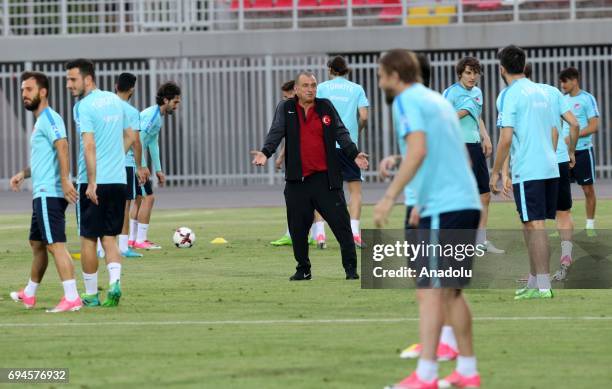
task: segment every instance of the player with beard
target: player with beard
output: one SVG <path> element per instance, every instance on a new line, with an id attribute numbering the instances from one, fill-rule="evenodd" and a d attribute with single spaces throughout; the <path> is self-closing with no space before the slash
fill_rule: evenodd
<path id="1" fill-rule="evenodd" d="M 14 301 L 23 303 L 26 308 L 33 308 L 36 303 L 36 291 L 45 273 L 48 263 L 48 251 L 53 255 L 58 273 L 63 285 L 64 295 L 58 305 L 48 312 L 78 311 L 83 305 L 78 295 L 72 260 L 66 248 L 65 219 L 65 211 L 69 203 L 75 204 L 77 197 L 77 193 L 70 179 L 69 147 L 64 122 L 60 115 L 48 106 L 49 81 L 46 75 L 38 72 L 25 72 L 22 76 L 22 97 L 25 108 L 33 113 L 36 120 L 30 140 L 31 150 L 31 165 L 11 178 L 10 183 L 12 190 L 18 191 L 26 178 L 32 177 L 33 195 L 33 211 L 29 238 L 33 256 L 30 278 L 25 288 L 17 292 L 11 292 L 10 296 Z"/>
<path id="2" fill-rule="evenodd" d="M 461 132 L 459 121 L 453 107 L 439 94 L 422 85 L 421 72 L 419 61 L 414 53 L 401 49 L 388 51 L 381 59 L 379 69 L 379 86 L 385 93 L 388 103 L 392 103 L 393 120 L 399 147 L 402 152 L 402 162 L 383 198 L 377 204 L 374 210 L 374 221 L 377 227 L 385 226 L 397 196 L 408 186 L 416 196 L 416 205 L 421 217 L 410 221 L 418 224 L 419 234 L 427 232 L 427 240 L 442 245 L 455 239 L 449 230 L 465 230 L 462 238 L 474 245 L 480 217 L 481 205 L 474 176 L 471 171 Z M 414 264 L 422 269 L 417 271 L 417 298 L 419 303 L 421 352 L 416 371 L 399 383 L 393 389 L 434 389 L 439 387 L 436 352 L 444 319 L 450 323 L 457 339 L 459 353 L 456 370 L 449 376 L 439 382 L 442 387 L 480 387 L 480 376 L 477 370 L 472 341 L 471 313 L 461 289 L 469 283 L 469 278 L 440 278 L 430 275 L 422 276 L 422 270 L 443 268 L 449 264 L 449 259 L 432 254 L 419 257 Z M 470 259 L 463 266 L 469 268 L 472 264 Z"/>

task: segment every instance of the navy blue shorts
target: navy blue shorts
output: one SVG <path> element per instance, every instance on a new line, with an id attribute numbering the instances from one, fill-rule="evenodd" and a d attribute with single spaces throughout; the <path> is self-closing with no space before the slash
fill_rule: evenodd
<path id="1" fill-rule="evenodd" d="M 137 188 L 139 188 L 138 181 L 136 176 L 134 167 L 126 166 L 127 188 L 127 194 L 126 199 L 129 201 L 136 199 L 137 192 Z"/>
<path id="2" fill-rule="evenodd" d="M 125 205 L 127 188 L 127 184 L 98 184 L 96 193 L 98 198 L 98 205 L 93 204 L 86 196 L 87 184 L 79 184 L 79 201 L 77 205 L 77 220 L 80 236 L 88 238 L 99 238 L 105 236 L 115 236 L 120 234 L 123 226 L 125 211 Z"/>
<path id="3" fill-rule="evenodd" d="M 138 191 L 137 196 L 143 196 L 143 197 L 152 195 L 153 193 L 152 186 L 152 182 L 149 178 L 143 185 L 139 186 L 138 187 Z"/>
<path id="4" fill-rule="evenodd" d="M 65 213 L 68 203 L 64 198 L 54 197 L 42 197 L 33 199 L 33 208 L 31 224 L 29 236 L 29 240 L 34 241 L 40 241 L 49 244 L 66 242 L 65 225 Z"/>
<path id="5" fill-rule="evenodd" d="M 560 176 L 558 182 L 557 211 L 569 211 L 572 207 L 573 202 L 572 201 L 571 184 L 569 162 L 558 163 Z"/>
<path id="6" fill-rule="evenodd" d="M 489 176 L 489 170 L 487 165 L 486 158 L 482 149 L 482 143 L 466 143 L 469 155 L 471 160 L 472 168 L 478 187 L 480 194 L 490 193 Z"/>
<path id="7" fill-rule="evenodd" d="M 417 228 L 409 224 L 410 215 L 414 207 L 415 206 L 411 206 L 407 205 L 406 208 L 405 225 L 404 223 L 405 229 L 405 230 L 409 230 Z"/>
<path id="8" fill-rule="evenodd" d="M 549 219 L 555 219 L 556 215 L 559 184 L 559 178 L 553 178 L 549 179 L 527 181 L 513 185 L 513 190 L 516 207 L 522 222 L 526 222 Z"/>
<path id="9" fill-rule="evenodd" d="M 580 185 L 590 185 L 594 184 L 596 179 L 595 172 L 595 158 L 592 146 L 591 148 L 583 150 L 575 150 L 575 158 L 576 162 L 574 167 L 571 170 L 571 176 L 572 182 L 575 182 Z"/>
<path id="10" fill-rule="evenodd" d="M 462 210 L 440 214 L 420 219 L 418 230 L 406 230 L 406 239 L 418 244 L 424 242 L 428 245 L 437 245 L 445 248 L 451 245 L 459 250 L 470 246 L 472 250 L 467 250 L 460 255 L 450 256 L 445 252 L 433 250 L 417 256 L 416 260 L 408 262 L 410 267 L 416 270 L 416 282 L 418 288 L 445 288 L 462 289 L 468 285 L 471 279 L 470 275 L 447 277 L 433 277 L 420 275 L 423 269 L 432 270 L 445 270 L 450 268 L 467 272 L 472 270 L 473 255 L 475 251 L 476 234 L 480 219 L 480 210 Z"/>
<path id="11" fill-rule="evenodd" d="M 354 160 L 350 160 L 344 153 L 342 150 L 337 148 L 336 151 L 339 160 L 342 173 L 343 179 L 346 182 L 363 181 L 360 168 L 357 165 Z"/>

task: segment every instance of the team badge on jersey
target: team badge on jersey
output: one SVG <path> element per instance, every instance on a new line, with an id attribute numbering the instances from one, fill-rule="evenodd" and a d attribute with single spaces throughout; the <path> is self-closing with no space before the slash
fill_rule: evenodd
<path id="1" fill-rule="evenodd" d="M 322 118 L 322 122 L 327 126 L 329 126 L 331 124 L 331 120 L 330 116 L 326 115 Z"/>

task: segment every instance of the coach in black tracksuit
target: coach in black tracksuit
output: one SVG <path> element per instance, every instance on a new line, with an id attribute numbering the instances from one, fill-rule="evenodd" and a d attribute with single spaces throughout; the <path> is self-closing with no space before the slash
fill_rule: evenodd
<path id="1" fill-rule="evenodd" d="M 341 247 L 342 261 L 347 279 L 358 279 L 356 251 L 350 224 L 350 219 L 344 195 L 342 175 L 336 153 L 336 141 L 347 157 L 355 161 L 360 168 L 366 169 L 368 165 L 367 155 L 359 152 L 330 100 L 316 98 L 316 78 L 310 73 L 302 72 L 296 80 L 296 97 L 280 103 L 277 107 L 274 119 L 263 148 L 259 151 L 251 152 L 255 156 L 253 163 L 262 167 L 273 154 L 284 136 L 285 138 L 285 172 L 286 186 L 284 191 L 287 209 L 288 224 L 293 244 L 294 256 L 298 263 L 296 272 L 289 280 L 311 280 L 311 266 L 308 254 L 308 233 L 313 221 L 313 215 L 315 208 L 328 223 Z"/>

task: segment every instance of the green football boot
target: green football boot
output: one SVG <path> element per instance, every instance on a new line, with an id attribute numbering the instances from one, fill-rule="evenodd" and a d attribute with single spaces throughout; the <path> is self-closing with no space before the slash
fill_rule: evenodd
<path id="1" fill-rule="evenodd" d="M 552 299 L 553 295 L 552 290 L 548 290 L 544 292 L 542 292 L 538 289 L 528 289 L 527 291 L 521 294 L 518 295 L 513 299 L 518 300 L 541 299 Z"/>
<path id="2" fill-rule="evenodd" d="M 285 235 L 279 239 L 275 241 L 270 242 L 271 245 L 276 246 L 291 246 L 292 244 L 292 240 L 290 236 L 289 235 Z"/>
<path id="3" fill-rule="evenodd" d="M 94 294 L 90 294 L 82 293 L 80 297 L 84 306 L 89 307 L 101 306 L 98 293 Z"/>
<path id="4" fill-rule="evenodd" d="M 114 307 L 118 305 L 122 294 L 121 291 L 120 285 L 120 281 L 119 280 L 109 285 L 109 289 L 108 291 L 106 300 L 102 303 L 102 306 L 107 307 Z"/>

